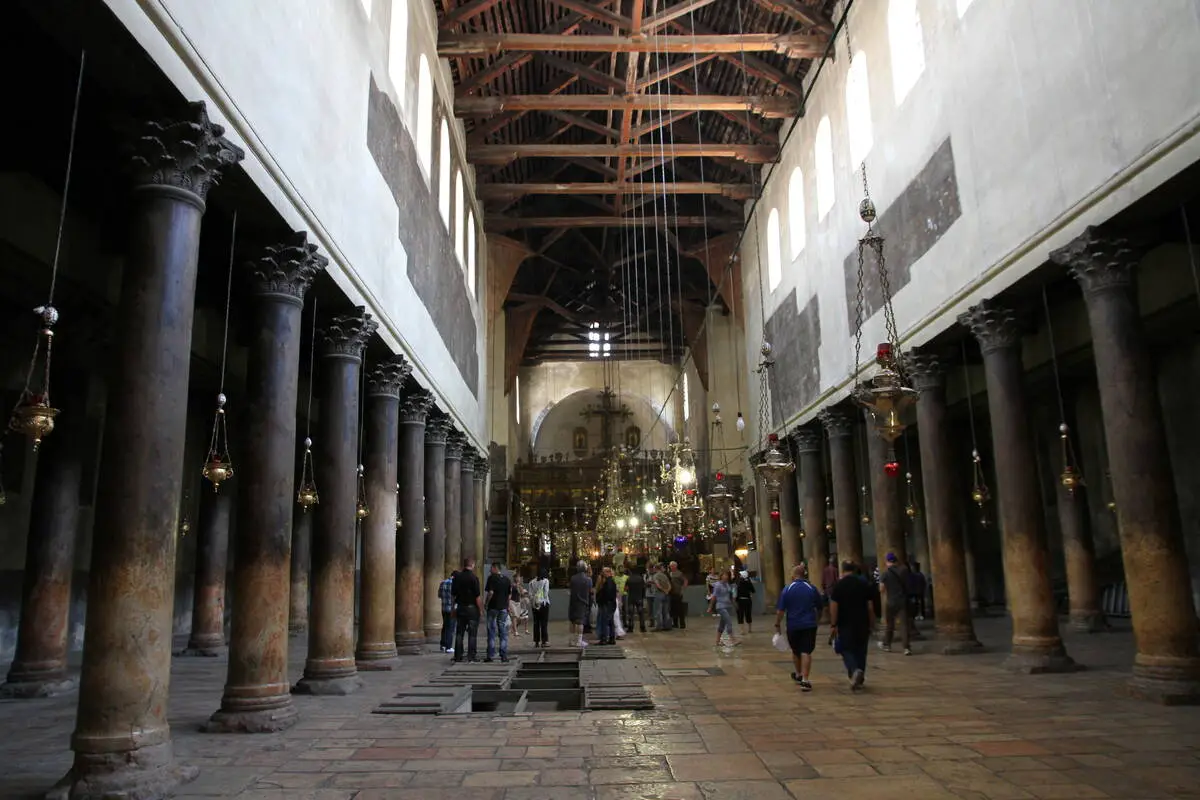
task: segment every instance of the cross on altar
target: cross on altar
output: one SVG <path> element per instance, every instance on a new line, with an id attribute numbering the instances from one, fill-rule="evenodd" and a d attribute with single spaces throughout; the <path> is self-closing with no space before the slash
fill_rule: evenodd
<path id="1" fill-rule="evenodd" d="M 585 408 L 580 414 L 585 420 L 598 417 L 601 423 L 601 447 L 603 451 L 608 452 L 614 448 L 612 425 L 614 418 L 626 419 L 630 417 L 632 412 L 623 404 L 618 406 L 616 402 L 616 395 L 607 385 L 600 394 L 600 403 L 598 407 L 590 403 Z"/>

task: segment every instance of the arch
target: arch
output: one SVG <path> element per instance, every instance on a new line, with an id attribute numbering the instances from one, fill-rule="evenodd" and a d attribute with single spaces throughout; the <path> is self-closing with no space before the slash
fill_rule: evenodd
<path id="1" fill-rule="evenodd" d="M 889 0 L 887 24 L 895 102 L 897 106 L 902 104 L 922 74 L 925 64 L 923 36 L 917 0 Z"/>
<path id="2" fill-rule="evenodd" d="M 788 189 L 788 215 L 790 250 L 791 258 L 795 259 L 804 249 L 806 245 L 804 182 L 803 172 L 800 167 L 795 167 L 790 175 Z"/>
<path id="3" fill-rule="evenodd" d="M 465 266 L 464 229 L 465 205 L 462 171 L 456 171 L 455 178 L 455 194 L 454 199 L 455 203 L 454 220 L 454 247 L 461 265 Z"/>
<path id="4" fill-rule="evenodd" d="M 476 292 L 476 262 L 477 252 L 475 220 L 473 212 L 468 210 L 466 226 L 467 279 L 470 292 L 474 296 Z"/>
<path id="5" fill-rule="evenodd" d="M 779 212 L 778 208 L 773 208 L 768 217 L 766 232 L 767 263 L 768 281 L 769 290 L 773 291 L 780 285 L 782 274 L 782 267 Z"/>
<path id="6" fill-rule="evenodd" d="M 548 455 L 553 452 L 570 453 L 575 430 L 580 424 L 579 412 L 590 403 L 595 404 L 599 389 L 587 388 L 578 390 L 556 401 L 549 402 L 536 416 L 530 430 L 529 449 L 537 455 Z M 613 435 L 617 444 L 623 444 L 628 426 L 638 426 L 642 447 L 650 449 L 666 449 L 666 443 L 677 439 L 675 429 L 667 419 L 659 417 L 658 409 L 650 398 L 642 394 L 623 391 L 616 398 L 617 402 L 627 405 L 633 414 L 628 421 L 614 424 Z M 561 418 L 563 425 L 556 424 Z"/>
<path id="7" fill-rule="evenodd" d="M 846 90 L 846 109 L 849 151 L 852 163 L 856 169 L 865 159 L 873 144 L 873 131 L 870 101 L 867 58 L 865 53 L 859 51 L 854 56 L 847 74 Z"/>
<path id="8" fill-rule="evenodd" d="M 832 208 L 835 202 L 834 166 L 833 157 L 831 126 L 828 116 L 823 116 L 817 127 L 814 145 L 814 156 L 816 172 L 817 207 L 819 220 L 823 220 Z"/>
<path id="9" fill-rule="evenodd" d="M 448 231 L 451 223 L 451 153 L 448 121 L 443 117 L 440 128 L 438 195 L 439 209 Z"/>
<path id="10" fill-rule="evenodd" d="M 417 107 L 416 111 L 417 117 L 415 144 L 418 160 L 428 180 L 431 174 L 433 142 L 434 94 L 432 78 L 427 57 L 422 53 L 419 58 Z"/>
<path id="11" fill-rule="evenodd" d="M 397 94 L 400 108 L 405 108 L 408 81 L 407 62 L 408 27 L 408 0 L 395 0 L 392 4 L 389 36 L 388 75 Z"/>

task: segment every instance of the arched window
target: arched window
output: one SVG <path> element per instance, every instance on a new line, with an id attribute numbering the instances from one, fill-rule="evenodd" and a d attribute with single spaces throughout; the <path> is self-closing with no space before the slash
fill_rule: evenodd
<path id="1" fill-rule="evenodd" d="M 801 169 L 797 166 L 792 172 L 789 180 L 788 197 L 789 238 L 791 246 L 791 258 L 795 259 L 804 249 L 806 244 L 804 183 L 804 177 Z"/>
<path id="2" fill-rule="evenodd" d="M 392 5 L 389 37 L 388 74 L 396 93 L 402 110 L 406 104 L 407 82 L 408 8 L 407 0 L 394 0 Z"/>
<path id="3" fill-rule="evenodd" d="M 468 283 L 472 296 L 476 296 L 476 266 L 477 250 L 475 221 L 473 211 L 468 211 L 466 229 L 466 243 Z"/>
<path id="4" fill-rule="evenodd" d="M 682 376 L 682 399 L 683 409 L 682 413 L 684 421 L 687 422 L 690 417 L 690 397 L 688 375 L 685 371 Z"/>
<path id="5" fill-rule="evenodd" d="M 438 190 L 439 210 L 448 229 L 451 221 L 451 155 L 449 129 L 447 121 L 443 118 L 440 129 L 439 167 Z"/>
<path id="6" fill-rule="evenodd" d="M 890 0 L 888 11 L 888 30 L 893 82 L 896 104 L 901 105 L 923 72 L 925 64 L 922 29 L 916 0 Z"/>
<path id="7" fill-rule="evenodd" d="M 774 291 L 781 282 L 782 269 L 779 210 L 776 208 L 771 210 L 768 218 L 766 236 L 768 279 L 769 290 Z"/>
<path id="8" fill-rule="evenodd" d="M 455 179 L 455 196 L 454 233 L 455 251 L 461 263 L 465 266 L 464 235 L 464 224 L 465 208 L 463 178 L 461 172 L 456 172 Z"/>
<path id="9" fill-rule="evenodd" d="M 419 60 L 417 110 L 417 120 L 415 142 L 418 159 L 427 177 L 431 175 L 433 139 L 434 95 L 432 79 L 428 61 L 425 55 L 421 54 Z"/>
<path id="10" fill-rule="evenodd" d="M 852 163 L 855 168 L 862 163 L 872 147 L 873 136 L 866 54 L 860 51 L 854 55 L 847 75 L 846 92 L 846 100 L 849 149 Z"/>
<path id="11" fill-rule="evenodd" d="M 814 154 L 816 174 L 816 186 L 818 219 L 822 221 L 833 207 L 835 200 L 834 167 L 832 145 L 831 126 L 828 116 L 824 116 L 819 122 L 816 133 L 814 147 Z"/>

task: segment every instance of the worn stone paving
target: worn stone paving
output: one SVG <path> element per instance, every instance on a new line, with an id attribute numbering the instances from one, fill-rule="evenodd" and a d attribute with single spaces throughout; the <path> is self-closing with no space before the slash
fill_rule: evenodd
<path id="1" fill-rule="evenodd" d="M 694 619 L 686 632 L 634 634 L 623 645 L 665 670 L 706 670 L 695 677 L 670 677 L 649 687 L 659 707 L 650 712 L 566 712 L 503 717 L 393 717 L 370 714 L 371 709 L 403 687 L 445 667 L 444 656 L 407 657 L 397 671 L 364 674 L 365 690 L 350 697 L 296 697 L 303 719 L 292 730 L 267 736 L 201 734 L 198 727 L 218 705 L 225 672 L 224 659 L 176 659 L 172 677 L 171 718 L 178 757 L 202 768 L 200 778 L 180 789 L 179 797 L 276 798 L 280 800 L 527 800 L 782 800 L 865 799 L 982 800 L 1200 797 L 1200 711 L 1194 708 L 1165 708 L 1125 698 L 1118 692 L 1132 658 L 1131 634 L 1069 635 L 1067 647 L 1089 670 L 1069 675 L 1017 676 L 999 668 L 1009 630 L 1003 620 L 980 620 L 979 631 L 990 651 L 977 656 L 951 657 L 922 653 L 922 642 L 913 657 L 871 651 L 867 692 L 851 696 L 834 655 L 819 649 L 811 694 L 803 694 L 790 682 L 786 657 L 771 649 L 766 625 L 738 649 L 716 651 L 708 620 Z M 74 699 L 0 701 L 0 798 L 37 797 L 68 768 Z M 303 639 L 292 648 L 293 673 L 302 669 Z"/>

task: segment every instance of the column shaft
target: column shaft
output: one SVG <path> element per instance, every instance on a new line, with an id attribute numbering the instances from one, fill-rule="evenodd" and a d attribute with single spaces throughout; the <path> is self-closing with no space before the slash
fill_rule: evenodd
<path id="1" fill-rule="evenodd" d="M 232 498 L 229 487 L 222 491 L 214 491 L 207 481 L 203 481 L 201 488 L 198 540 L 196 554 L 196 577 L 193 601 L 192 627 L 187 648 L 182 655 L 205 656 L 216 656 L 225 652 L 226 647 L 224 626 L 225 610 L 226 576 L 228 562 L 229 528 L 232 504 Z"/>
<path id="2" fill-rule="evenodd" d="M 886 555 L 890 553 L 895 555 L 899 563 L 906 563 L 908 559 L 907 546 L 904 527 L 904 502 L 902 494 L 903 478 L 898 469 L 895 475 L 886 474 L 885 464 L 895 456 L 887 443 L 871 429 L 868 414 L 867 440 L 869 481 L 871 487 L 873 523 L 874 527 L 877 563 L 881 571 L 886 568 Z"/>
<path id="3" fill-rule="evenodd" d="M 358 669 L 391 669 L 396 658 L 396 544 L 397 486 L 400 386 L 411 372 L 411 365 L 402 357 L 396 356 L 372 369 L 368 377 L 365 426 L 364 459 L 367 498 L 370 514 L 362 523 L 362 574 L 359 639 L 356 655 Z"/>
<path id="4" fill-rule="evenodd" d="M 442 575 L 447 576 L 461 567 L 462 549 L 462 484 L 461 469 L 464 440 L 462 434 L 455 429 L 447 441 L 445 463 L 445 527 L 446 531 L 443 569 Z"/>
<path id="5" fill-rule="evenodd" d="M 863 541 L 859 508 L 859 496 L 856 472 L 853 435 L 855 418 L 849 411 L 839 408 L 824 409 L 819 416 L 828 433 L 832 479 L 832 495 L 834 507 L 834 530 L 839 560 L 848 560 L 860 565 L 864 565 Z"/>
<path id="6" fill-rule="evenodd" d="M 487 458 L 481 455 L 477 457 L 474 478 L 475 485 L 474 494 L 474 550 L 473 557 L 480 563 L 486 556 L 487 530 L 487 477 L 489 466 Z"/>
<path id="7" fill-rule="evenodd" d="M 797 430 L 792 436 L 792 442 L 798 457 L 801 486 L 801 501 L 803 510 L 806 552 L 809 563 L 810 582 L 822 588 L 823 573 L 829 561 L 828 540 L 826 528 L 826 485 L 821 448 L 822 435 L 819 429 L 808 427 Z"/>
<path id="8" fill-rule="evenodd" d="M 780 565 L 782 585 L 790 584 L 792 568 L 801 562 L 803 556 L 799 535 L 800 528 L 797 477 L 794 472 L 785 476 L 781 485 L 779 501 L 780 507 Z M 779 446 L 786 448 L 785 442 Z"/>
<path id="9" fill-rule="evenodd" d="M 298 717 L 290 692 L 288 669 L 288 628 L 291 575 L 291 542 L 295 497 L 296 404 L 298 396 L 301 324 L 304 296 L 315 275 L 326 267 L 327 262 L 301 232 L 280 245 L 266 248 L 246 265 L 253 299 L 254 334 L 248 348 L 242 459 L 237 476 L 237 535 L 234 540 L 233 603 L 227 676 L 219 710 L 209 719 L 208 730 L 215 732 L 273 732 L 292 726 Z"/>
<path id="10" fill-rule="evenodd" d="M 1059 634 L 1056 608 L 1049 579 L 1049 554 L 1027 406 L 1022 384 L 1021 337 L 1016 316 L 1010 309 L 985 301 L 963 313 L 958 321 L 973 332 L 980 343 L 983 354 L 995 462 L 997 510 L 1001 527 L 1006 593 L 1013 624 L 1012 654 L 1006 663 L 1017 670 L 1032 672 L 1068 671 L 1076 667 L 1066 652 Z"/>
<path id="11" fill-rule="evenodd" d="M 1072 495 L 1058 480 L 1057 485 L 1057 507 L 1062 537 L 1064 561 L 1067 575 L 1070 625 L 1073 630 L 1084 632 L 1097 632 L 1107 628 L 1105 617 L 1100 608 L 1100 589 L 1095 570 L 1094 544 L 1084 515 L 1087 507 L 1084 487 L 1077 487 Z"/>
<path id="12" fill-rule="evenodd" d="M 443 578 L 446 542 L 445 525 L 445 467 L 446 441 L 449 425 L 444 417 L 427 419 L 425 435 L 424 471 L 425 523 L 426 527 L 424 551 L 423 584 L 424 633 L 427 641 L 439 641 L 442 627 L 441 606 L 437 598 L 437 588 Z"/>
<path id="13" fill-rule="evenodd" d="M 461 534 L 460 559 L 454 569 L 461 568 L 462 559 L 469 558 L 476 558 L 475 551 L 475 503 L 474 494 L 475 488 L 474 473 L 476 457 L 468 447 L 463 454 L 460 471 L 460 500 Z"/>
<path id="14" fill-rule="evenodd" d="M 311 564 L 311 540 L 313 515 L 297 504 L 293 510 L 289 627 L 290 633 L 297 634 L 306 632 L 308 628 L 309 612 L 309 579 Z"/>

